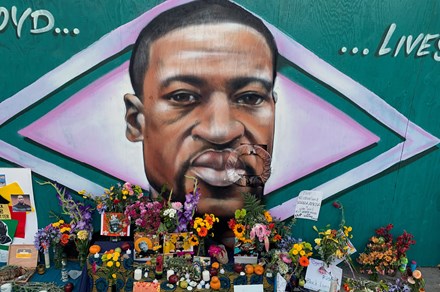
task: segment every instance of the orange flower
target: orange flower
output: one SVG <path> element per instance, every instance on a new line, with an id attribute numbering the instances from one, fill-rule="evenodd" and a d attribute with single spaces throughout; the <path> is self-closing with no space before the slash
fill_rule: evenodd
<path id="1" fill-rule="evenodd" d="M 277 234 L 273 237 L 273 241 L 278 241 L 282 239 L 281 235 Z"/>
<path id="2" fill-rule="evenodd" d="M 302 256 L 301 258 L 300 256 L 299 262 L 301 266 L 306 267 L 309 265 L 309 261 L 307 257 L 306 256 Z"/>
<path id="3" fill-rule="evenodd" d="M 66 245 L 69 241 L 69 237 L 70 238 L 68 234 L 64 233 L 64 235 L 63 233 L 60 240 L 62 245 Z"/>
<path id="4" fill-rule="evenodd" d="M 200 237 L 204 237 L 207 236 L 208 232 L 208 229 L 205 227 L 200 227 L 200 231 L 199 229 L 198 234 Z"/>

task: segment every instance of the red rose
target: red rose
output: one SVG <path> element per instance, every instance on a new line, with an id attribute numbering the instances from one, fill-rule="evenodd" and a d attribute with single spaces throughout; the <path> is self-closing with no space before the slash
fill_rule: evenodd
<path id="1" fill-rule="evenodd" d="M 341 207 L 340 203 L 339 203 L 336 201 L 332 203 L 332 204 L 335 208 L 340 209 Z"/>

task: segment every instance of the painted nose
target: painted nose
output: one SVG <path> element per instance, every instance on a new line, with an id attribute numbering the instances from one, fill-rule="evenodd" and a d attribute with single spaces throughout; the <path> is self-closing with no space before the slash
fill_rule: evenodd
<path id="1" fill-rule="evenodd" d="M 193 130 L 193 135 L 207 141 L 212 144 L 222 145 L 225 144 L 230 144 L 244 135 L 244 125 L 237 119 L 236 114 L 229 101 L 228 97 L 224 94 L 213 94 L 209 100 L 209 102 L 200 117 L 198 125 Z"/>

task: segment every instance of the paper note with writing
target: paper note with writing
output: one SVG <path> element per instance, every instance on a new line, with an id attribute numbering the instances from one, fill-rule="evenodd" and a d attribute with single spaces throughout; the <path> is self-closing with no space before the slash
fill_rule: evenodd
<path id="1" fill-rule="evenodd" d="M 309 258 L 309 265 L 307 268 L 305 278 L 305 288 L 315 291 L 329 291 L 332 279 L 336 279 L 338 284 L 338 292 L 341 288 L 342 274 L 342 269 L 334 265 L 326 266 L 323 261 L 311 258 Z"/>
<path id="2" fill-rule="evenodd" d="M 282 292 L 286 291 L 287 283 L 287 281 L 282 277 L 280 273 L 277 273 L 276 280 L 276 292 Z"/>
<path id="3" fill-rule="evenodd" d="M 306 191 L 301 191 L 299 195 L 298 195 L 296 207 L 294 217 L 296 218 L 300 218 L 314 220 L 318 220 L 323 193 L 319 191 L 314 191 L 304 190 Z"/>

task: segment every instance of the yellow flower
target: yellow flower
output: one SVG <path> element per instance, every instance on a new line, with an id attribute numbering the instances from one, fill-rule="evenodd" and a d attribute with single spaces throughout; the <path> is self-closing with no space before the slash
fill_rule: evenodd
<path id="1" fill-rule="evenodd" d="M 106 265 L 108 266 L 106 267 L 112 267 L 113 265 L 113 261 L 108 261 Z"/>
<path id="2" fill-rule="evenodd" d="M 78 194 L 82 195 L 86 194 L 86 190 L 80 190 L 82 191 L 78 191 Z"/>
<path id="3" fill-rule="evenodd" d="M 265 211 L 264 213 L 265 219 L 266 217 L 267 222 L 270 222 L 268 223 L 272 222 L 273 219 L 269 211 Z"/>
<path id="4" fill-rule="evenodd" d="M 233 231 L 235 236 L 235 237 L 239 238 L 243 237 L 245 232 L 245 228 L 244 225 L 240 224 L 236 224 L 234 227 Z"/>
<path id="5" fill-rule="evenodd" d="M 88 238 L 89 234 L 87 230 L 81 230 L 79 231 L 78 231 L 77 235 L 78 239 L 83 240 L 89 239 Z"/>
<path id="6" fill-rule="evenodd" d="M 117 277 L 115 273 L 113 273 L 112 276 L 113 279 L 117 279 L 115 278 Z"/>
<path id="7" fill-rule="evenodd" d="M 337 258 L 342 258 L 343 257 L 343 253 L 338 249 L 338 251 L 337 249 L 335 254 Z"/>
<path id="8" fill-rule="evenodd" d="M 293 255 L 297 255 L 298 254 L 298 250 L 294 249 L 293 248 L 292 253 Z"/>
<path id="9" fill-rule="evenodd" d="M 121 265 L 119 261 L 115 263 L 116 267 L 120 267 L 120 265 Z"/>
<path id="10" fill-rule="evenodd" d="M 302 250 L 298 253 L 300 253 L 300 256 L 304 256 L 306 254 L 304 250 Z"/>
<path id="11" fill-rule="evenodd" d="M 128 198 L 124 195 L 124 196 L 121 198 L 125 200 L 126 199 Z"/>
<path id="12" fill-rule="evenodd" d="M 313 241 L 318 245 L 321 245 L 321 238 L 317 238 Z"/>

